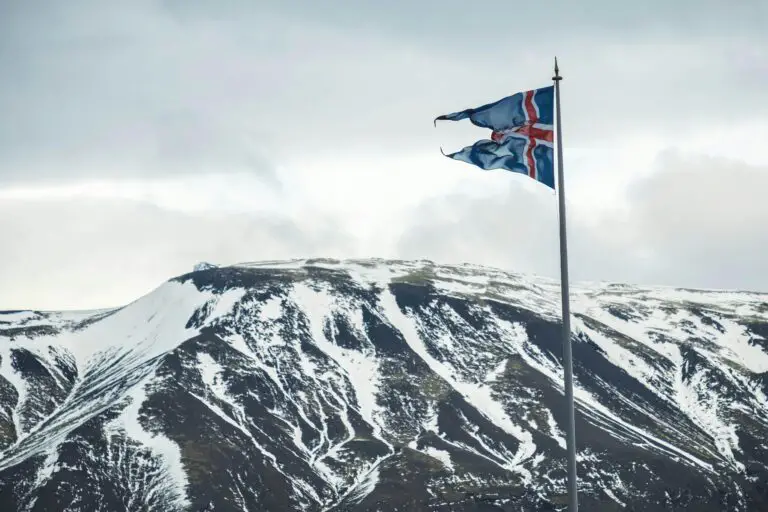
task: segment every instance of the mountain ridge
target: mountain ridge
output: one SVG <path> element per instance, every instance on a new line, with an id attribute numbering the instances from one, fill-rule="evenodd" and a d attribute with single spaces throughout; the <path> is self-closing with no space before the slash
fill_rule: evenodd
<path id="1" fill-rule="evenodd" d="M 219 510 L 562 510 L 565 485 L 558 282 L 479 266 L 381 260 L 331 260 L 323 259 L 208 266 L 174 278 L 127 306 L 92 313 L 0 312 L 0 504 L 26 510 Z M 699 499 L 703 510 L 744 510 L 767 504 L 768 452 L 768 295 L 751 292 L 726 292 L 580 283 L 572 286 L 572 299 L 581 503 L 606 509 L 675 510 Z"/>

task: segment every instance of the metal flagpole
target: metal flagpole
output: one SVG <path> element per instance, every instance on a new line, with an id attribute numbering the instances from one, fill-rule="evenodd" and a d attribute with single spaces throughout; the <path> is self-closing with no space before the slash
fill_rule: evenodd
<path id="1" fill-rule="evenodd" d="M 570 318 L 569 287 L 564 186 L 562 148 L 562 139 L 559 83 L 562 79 L 559 73 L 556 57 L 555 59 L 554 77 L 556 104 L 556 125 L 558 174 L 557 178 L 558 184 L 560 243 L 561 277 L 562 312 L 563 358 L 565 395 L 568 421 L 566 435 L 568 458 L 568 476 L 569 512 L 577 512 L 578 507 L 575 434 L 575 414 L 573 392 L 573 382 L 572 353 L 570 335 Z"/>

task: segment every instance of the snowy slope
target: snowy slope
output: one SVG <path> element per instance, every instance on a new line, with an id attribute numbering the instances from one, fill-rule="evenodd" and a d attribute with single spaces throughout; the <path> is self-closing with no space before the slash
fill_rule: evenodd
<path id="1" fill-rule="evenodd" d="M 425 262 L 325 261 L 272 262 L 224 267 L 202 265 L 121 309 L 74 313 L 0 312 L 0 510 L 325 510 L 562 510 L 565 490 L 565 453 L 558 282 L 473 266 L 439 266 Z M 607 510 L 761 510 L 768 504 L 768 295 L 588 284 L 572 288 L 580 486 L 583 508 Z"/>

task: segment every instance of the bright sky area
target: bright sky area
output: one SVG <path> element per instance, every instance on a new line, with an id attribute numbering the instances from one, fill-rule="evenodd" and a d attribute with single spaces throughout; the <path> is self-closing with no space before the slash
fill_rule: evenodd
<path id="1" fill-rule="evenodd" d="M 487 172 L 443 157 L 438 149 L 456 150 L 488 134 L 465 121 L 432 125 L 434 117 L 551 83 L 553 56 L 561 66 L 564 157 L 572 279 L 768 291 L 768 121 L 768 3 L 763 1 L 517 2 L 507 0 L 415 2 L 281 0 L 201 2 L 173 0 L 38 2 L 11 0 L 0 6 L 0 309 L 61 309 L 105 307 L 128 303 L 202 260 L 220 264 L 299 257 L 379 257 L 474 263 L 558 277 L 557 202 L 550 190 L 524 177 L 501 171 Z"/>

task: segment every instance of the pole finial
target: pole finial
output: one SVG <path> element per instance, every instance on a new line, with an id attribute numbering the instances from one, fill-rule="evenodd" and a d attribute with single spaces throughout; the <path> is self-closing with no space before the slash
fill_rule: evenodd
<path id="1" fill-rule="evenodd" d="M 559 69 L 557 61 L 557 57 L 555 57 L 554 62 L 554 72 L 555 76 L 553 76 L 552 80 L 557 81 L 562 80 L 562 78 L 559 74 Z"/>

